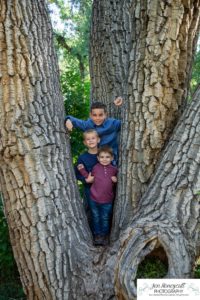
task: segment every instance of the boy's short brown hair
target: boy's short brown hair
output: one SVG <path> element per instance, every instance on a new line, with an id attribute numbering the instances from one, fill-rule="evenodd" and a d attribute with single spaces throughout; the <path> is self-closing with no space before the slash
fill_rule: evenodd
<path id="1" fill-rule="evenodd" d="M 110 146 L 106 145 L 102 146 L 98 149 L 97 156 L 99 156 L 101 152 L 105 152 L 111 154 L 109 155 L 114 156 L 113 151 L 113 150 Z"/>
<path id="2" fill-rule="evenodd" d="M 106 114 L 107 112 L 107 108 L 106 104 L 105 104 L 101 102 L 97 102 L 99 101 L 95 102 L 92 102 L 91 106 L 90 107 L 90 111 L 91 113 L 93 109 L 103 109 Z"/>
<path id="3" fill-rule="evenodd" d="M 98 132 L 94 129 L 89 129 L 83 132 L 83 139 L 85 139 L 86 135 L 91 133 L 95 133 L 97 136 L 98 138 L 99 136 Z"/>

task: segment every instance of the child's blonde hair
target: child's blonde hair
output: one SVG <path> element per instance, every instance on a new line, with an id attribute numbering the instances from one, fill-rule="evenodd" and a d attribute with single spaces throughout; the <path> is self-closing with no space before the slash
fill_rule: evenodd
<path id="1" fill-rule="evenodd" d="M 99 136 L 96 130 L 94 129 L 89 129 L 83 132 L 83 139 L 85 140 L 87 134 L 94 133 L 95 133 L 98 138 Z"/>

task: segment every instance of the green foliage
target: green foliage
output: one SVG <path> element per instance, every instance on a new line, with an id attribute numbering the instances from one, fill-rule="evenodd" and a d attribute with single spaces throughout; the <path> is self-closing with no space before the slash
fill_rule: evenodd
<path id="1" fill-rule="evenodd" d="M 71 68 L 66 69 L 61 75 L 61 83 L 64 100 L 66 115 L 71 115 L 77 118 L 82 119 L 87 119 L 89 115 L 89 104 L 90 84 L 89 79 L 86 78 L 83 82 L 81 79 L 78 70 L 71 66 Z M 70 133 L 72 151 L 75 161 L 80 154 L 85 148 L 83 144 L 83 139 L 81 131 L 76 129 Z"/>
<path id="2" fill-rule="evenodd" d="M 139 265 L 137 273 L 137 278 L 135 279 L 142 278 L 163 278 L 167 273 L 167 267 L 159 258 L 155 257 L 146 257 Z"/>
<path id="3" fill-rule="evenodd" d="M 26 298 L 24 294 L 23 290 L 21 286 L 20 281 L 17 281 L 13 279 L 13 281 L 7 281 L 4 283 L 0 283 L 0 300 L 26 300 Z"/>
<path id="4" fill-rule="evenodd" d="M 190 84 L 190 94 L 192 95 L 195 91 L 200 83 L 200 74 L 199 76 L 200 72 L 200 49 L 196 52 L 194 61 L 192 69 L 192 78 Z"/>
<path id="5" fill-rule="evenodd" d="M 59 11 L 59 16 L 63 24 L 62 29 L 58 27 L 54 28 L 55 31 L 63 36 L 67 45 L 68 45 L 68 49 L 75 58 L 78 55 L 85 59 L 84 63 L 88 65 L 88 48 L 89 42 L 90 24 L 92 4 L 92 0 L 80 0 L 76 1 L 66 0 L 58 0 L 56 1 L 50 1 L 54 6 L 55 10 L 55 6 Z M 50 6 L 50 12 L 52 7 Z M 52 21 L 54 19 L 52 16 Z"/>
<path id="6" fill-rule="evenodd" d="M 1 200 L 0 198 L 1 203 L 0 201 L 0 267 L 1 265 L 0 272 L 0 278 L 5 277 L 3 276 L 7 277 L 10 276 L 10 270 L 12 270 L 15 266 L 15 264 L 12 252 L 11 246 L 9 240 L 9 236 L 7 224 L 3 211 L 3 205 Z"/>
<path id="7" fill-rule="evenodd" d="M 200 280 L 200 256 L 195 265 L 194 272 L 194 278 L 199 278 Z"/>
<path id="8" fill-rule="evenodd" d="M 5 216 L 4 216 L 2 200 L 0 196 L 0 300 L 6 300 L 13 299 L 13 295 L 16 299 L 25 299 L 24 296 L 23 289 L 22 289 L 16 264 L 14 259 L 10 242 L 8 228 Z"/>
<path id="9" fill-rule="evenodd" d="M 197 265 L 194 272 L 194 276 L 195 278 L 199 278 L 200 280 L 200 265 Z"/>
<path id="10" fill-rule="evenodd" d="M 137 273 L 136 279 L 141 278 L 162 278 L 166 276 L 167 272 L 167 267 L 159 258 L 155 257 L 146 257 L 139 265 Z M 200 258 L 199 258 L 196 263 L 194 269 L 194 278 L 200 278 Z"/>
<path id="11" fill-rule="evenodd" d="M 91 15 L 92 0 L 57 0 L 55 1 L 49 1 L 55 5 L 59 12 L 60 19 L 64 25 L 64 29 L 63 31 L 56 27 L 55 39 L 59 61 L 61 76 L 61 84 L 64 100 L 66 115 L 71 115 L 80 119 L 87 119 L 89 115 L 90 82 L 89 74 L 88 57 L 89 26 Z M 74 162 L 80 154 L 85 148 L 82 141 L 82 132 L 74 129 L 70 135 L 71 139 L 71 144 Z"/>

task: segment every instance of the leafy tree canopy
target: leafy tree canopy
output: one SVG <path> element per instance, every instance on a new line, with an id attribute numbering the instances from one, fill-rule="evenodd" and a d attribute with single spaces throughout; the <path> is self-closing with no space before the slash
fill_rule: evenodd
<path id="1" fill-rule="evenodd" d="M 199 77 L 200 69 L 200 47 L 198 47 L 197 52 L 196 52 L 193 66 L 192 71 L 192 77 L 190 85 L 191 89 L 191 93 L 193 93 L 197 88 L 200 83 L 200 75 Z"/>
<path id="2" fill-rule="evenodd" d="M 63 26 L 59 28 L 58 26 L 55 31 L 58 43 L 62 36 L 65 40 L 69 48 L 71 48 L 71 53 L 75 55 L 79 54 L 87 60 L 88 56 L 88 48 L 90 21 L 91 11 L 91 7 L 92 1 L 88 0 L 80 1 L 59 0 L 57 1 L 50 1 L 50 10 L 53 23 L 56 21 L 53 16 L 55 8 L 59 11 L 59 17 L 62 22 Z"/>
<path id="3" fill-rule="evenodd" d="M 78 118 L 85 119 L 88 117 L 89 111 L 90 83 L 88 59 L 88 51 L 90 23 L 92 1 L 90 0 L 77 1 L 63 0 L 56 1 L 49 1 L 50 13 L 54 29 L 56 47 L 58 55 L 61 74 L 60 80 L 63 94 L 66 113 L 68 115 L 72 115 Z M 73 131 L 71 134 L 71 139 L 72 151 L 75 161 L 80 153 L 85 149 L 82 142 L 82 133 L 79 131 Z M 58 17 L 55 19 L 55 9 L 58 13 Z M 59 26 L 60 23 L 63 26 Z"/>

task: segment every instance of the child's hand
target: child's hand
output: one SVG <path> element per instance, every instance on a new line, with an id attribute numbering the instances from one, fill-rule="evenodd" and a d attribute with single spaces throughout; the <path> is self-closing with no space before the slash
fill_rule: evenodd
<path id="1" fill-rule="evenodd" d="M 84 165 L 82 164 L 78 164 L 77 167 L 78 170 L 80 170 L 84 168 Z"/>
<path id="2" fill-rule="evenodd" d="M 66 128 L 70 131 L 72 131 L 73 127 L 73 125 L 70 119 L 67 119 L 66 124 L 65 122 Z"/>
<path id="3" fill-rule="evenodd" d="M 123 98 L 122 97 L 118 97 L 114 100 L 114 104 L 117 106 L 121 106 L 123 102 Z"/>
<path id="4" fill-rule="evenodd" d="M 116 176 L 112 176 L 111 179 L 113 183 L 116 183 L 117 181 L 117 177 Z"/>
<path id="5" fill-rule="evenodd" d="M 94 181 L 94 176 L 91 175 L 91 171 L 88 176 L 85 180 L 87 183 L 93 183 Z"/>

